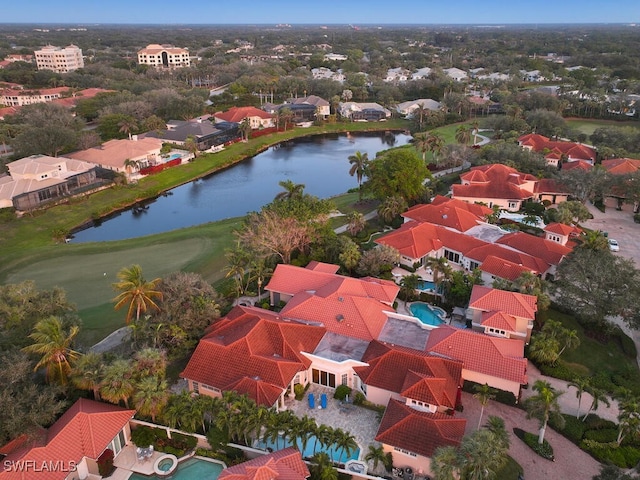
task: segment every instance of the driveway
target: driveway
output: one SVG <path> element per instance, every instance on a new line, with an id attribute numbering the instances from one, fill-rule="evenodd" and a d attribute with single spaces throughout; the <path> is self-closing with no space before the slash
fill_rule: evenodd
<path id="1" fill-rule="evenodd" d="M 510 445 L 509 454 L 523 467 L 525 480 L 541 480 L 590 479 L 600 471 L 600 464 L 594 459 L 568 440 L 548 427 L 545 437 L 554 449 L 555 461 L 551 462 L 537 455 L 513 433 L 513 428 L 517 427 L 532 433 L 537 433 L 539 424 L 535 419 L 526 419 L 526 412 L 518 408 L 506 406 L 491 400 L 484 410 L 483 422 L 491 415 L 501 417 L 505 422 L 506 429 L 510 437 Z M 463 413 L 457 415 L 467 419 L 466 435 L 475 431 L 477 427 L 481 408 L 479 402 L 470 394 L 463 391 L 462 400 L 464 407 Z"/>
<path id="2" fill-rule="evenodd" d="M 640 243 L 637 236 L 640 235 L 640 224 L 634 223 L 632 213 L 628 211 L 618 211 L 613 208 L 607 208 L 604 213 L 597 209 L 591 204 L 588 201 L 586 205 L 594 218 L 580 224 L 587 228 L 607 232 L 609 237 L 617 240 L 620 245 L 620 251 L 614 254 L 634 260 L 636 267 L 640 268 Z"/>

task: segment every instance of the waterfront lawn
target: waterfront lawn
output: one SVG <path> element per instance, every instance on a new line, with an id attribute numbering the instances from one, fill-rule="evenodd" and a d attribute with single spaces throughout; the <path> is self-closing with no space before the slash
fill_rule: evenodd
<path id="1" fill-rule="evenodd" d="M 640 122 L 634 121 L 621 121 L 597 119 L 591 119 L 572 118 L 568 119 L 565 119 L 567 125 L 572 129 L 590 136 L 597 128 L 614 127 L 629 127 L 640 128 Z"/>

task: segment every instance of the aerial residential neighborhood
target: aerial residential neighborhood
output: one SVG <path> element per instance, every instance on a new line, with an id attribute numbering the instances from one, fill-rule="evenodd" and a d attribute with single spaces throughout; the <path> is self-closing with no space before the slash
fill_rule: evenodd
<path id="1" fill-rule="evenodd" d="M 516 480 L 557 479 L 632 480 L 640 478 L 640 241 L 640 122 L 640 31 L 628 0 L 615 0 L 606 29 L 588 5 L 570 19 L 560 8 L 561 25 L 521 11 L 516 21 L 491 0 L 491 19 L 465 17 L 469 4 L 444 21 L 425 22 L 423 4 L 381 15 L 358 0 L 364 10 L 351 17 L 353 5 L 344 5 L 344 18 L 377 20 L 338 24 L 313 5 L 273 6 L 281 21 L 263 6 L 248 5 L 241 25 L 225 6 L 201 6 L 198 19 L 160 18 L 152 5 L 128 5 L 126 19 L 101 6 L 29 21 L 12 6 L 0 28 L 0 360 L 0 480 L 198 479 L 219 480 Z"/>

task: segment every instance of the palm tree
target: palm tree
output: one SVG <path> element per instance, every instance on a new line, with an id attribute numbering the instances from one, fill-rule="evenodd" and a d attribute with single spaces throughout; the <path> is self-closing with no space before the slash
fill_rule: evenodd
<path id="1" fill-rule="evenodd" d="M 591 386 L 587 391 L 592 397 L 592 402 L 587 412 L 583 418 L 583 423 L 592 411 L 595 411 L 599 408 L 600 402 L 604 403 L 608 407 L 610 407 L 610 403 L 606 393 L 604 390 Z"/>
<path id="2" fill-rule="evenodd" d="M 555 390 L 548 381 L 538 380 L 533 384 L 533 391 L 539 392 L 534 396 L 528 398 L 524 403 L 528 413 L 528 418 L 537 418 L 540 423 L 540 427 L 538 441 L 539 445 L 543 443 L 546 429 L 548 421 L 551 415 L 556 416 L 560 424 L 565 420 L 559 415 L 560 410 L 558 399 L 564 392 Z"/>
<path id="3" fill-rule="evenodd" d="M 545 364 L 552 364 L 554 359 L 557 357 L 557 353 L 559 349 L 559 345 L 557 340 L 540 332 L 533 337 L 529 351 L 529 357 Z"/>
<path id="4" fill-rule="evenodd" d="M 226 273 L 225 278 L 232 277 L 236 283 L 237 297 L 238 299 L 245 291 L 244 280 L 247 275 L 247 270 L 249 259 L 249 254 L 238 246 L 235 249 L 226 251 L 227 266 L 225 268 Z"/>
<path id="5" fill-rule="evenodd" d="M 455 138 L 457 142 L 463 145 L 467 145 L 471 138 L 471 133 L 469 127 L 466 125 L 460 125 L 456 130 L 455 134 Z"/>
<path id="6" fill-rule="evenodd" d="M 453 446 L 438 447 L 432 456 L 431 469 L 436 479 L 441 480 L 456 480 L 459 478 L 460 466 L 459 468 L 460 458 L 457 448 Z"/>
<path id="7" fill-rule="evenodd" d="M 161 414 L 168 401 L 168 391 L 167 382 L 156 377 L 152 376 L 142 379 L 136 386 L 137 390 L 133 397 L 134 406 L 139 413 L 144 416 L 150 416 L 153 423 L 155 423 L 157 415 Z"/>
<path id="8" fill-rule="evenodd" d="M 252 130 L 250 119 L 247 117 L 241 122 L 239 126 L 239 130 L 241 134 L 244 141 L 248 141 L 250 134 Z"/>
<path id="9" fill-rule="evenodd" d="M 428 132 L 418 133 L 413 136 L 414 140 L 415 149 L 422 153 L 422 158 L 426 163 L 426 154 L 429 150 L 429 140 L 428 142 L 429 135 Z"/>
<path id="10" fill-rule="evenodd" d="M 167 360 L 165 352 L 161 350 L 153 348 L 146 348 L 136 352 L 134 357 L 136 370 L 139 377 L 148 377 L 152 376 L 163 380 L 166 372 Z"/>
<path id="11" fill-rule="evenodd" d="M 419 286 L 420 279 L 419 275 L 413 274 L 403 276 L 400 282 L 401 291 L 404 297 L 405 301 L 410 301 L 415 300 L 416 290 Z"/>
<path id="12" fill-rule="evenodd" d="M 71 381 L 74 386 L 82 390 L 88 390 L 93 392 L 93 396 L 95 400 L 100 400 L 100 385 L 102 380 L 104 369 L 104 364 L 102 355 L 93 351 L 79 357 L 74 364 L 70 376 Z"/>
<path id="13" fill-rule="evenodd" d="M 128 409 L 129 407 L 129 400 L 135 391 L 134 370 L 130 361 L 121 359 L 115 361 L 105 368 L 104 377 L 100 389 L 100 394 L 103 399 L 117 405 L 122 401 Z"/>
<path id="14" fill-rule="evenodd" d="M 617 444 L 620 445 L 626 436 L 637 436 L 640 431 L 640 401 L 635 395 L 628 395 L 619 401 L 619 409 L 620 409 L 618 417 L 619 425 L 619 431 L 617 439 Z"/>
<path id="15" fill-rule="evenodd" d="M 576 387 L 576 398 L 578 399 L 578 403 L 576 415 L 576 419 L 580 417 L 581 402 L 583 393 L 586 391 L 588 392 L 591 387 L 591 383 L 588 377 L 577 377 L 572 381 L 567 383 L 568 387 Z"/>
<path id="16" fill-rule="evenodd" d="M 262 292 L 262 286 L 266 278 L 273 273 L 273 269 L 267 265 L 264 258 L 257 258 L 252 261 L 250 267 L 252 272 L 252 276 L 256 281 L 258 289 L 258 299 L 260 299 Z"/>
<path id="17" fill-rule="evenodd" d="M 471 123 L 471 127 L 473 134 L 473 143 L 474 147 L 478 143 L 477 140 L 479 129 L 479 124 L 477 120 L 475 120 Z"/>
<path id="18" fill-rule="evenodd" d="M 354 436 L 349 433 L 339 428 L 335 430 L 335 442 L 337 451 L 342 451 L 346 457 L 350 456 L 352 452 L 358 449 L 358 446 Z"/>
<path id="19" fill-rule="evenodd" d="M 332 466 L 331 460 L 327 454 L 323 452 L 319 452 L 314 455 L 312 459 L 312 464 L 310 470 L 311 476 L 311 480 L 338 480 L 338 471 Z"/>
<path id="20" fill-rule="evenodd" d="M 297 433 L 297 437 L 300 441 L 302 453 L 306 451 L 307 445 L 310 437 L 314 435 L 317 429 L 316 420 L 306 415 L 304 415 L 297 423 L 296 427 Z"/>
<path id="21" fill-rule="evenodd" d="M 140 314 L 146 312 L 148 308 L 160 310 L 155 300 L 162 300 L 162 293 L 156 289 L 162 279 L 158 278 L 148 282 L 144 279 L 140 265 L 135 264 L 130 267 L 121 269 L 117 275 L 119 282 L 113 284 L 114 289 L 121 292 L 113 301 L 116 302 L 115 309 L 117 310 L 128 304 L 126 319 L 127 324 L 130 322 L 134 314 L 137 322 L 140 318 Z"/>
<path id="22" fill-rule="evenodd" d="M 331 429 L 327 425 L 321 424 L 317 426 L 315 433 L 314 454 L 317 452 L 317 446 L 319 442 L 321 447 L 326 447 L 330 445 Z"/>
<path id="23" fill-rule="evenodd" d="M 289 124 L 292 120 L 294 115 L 291 109 L 287 107 L 285 107 L 280 109 L 278 113 L 280 117 L 284 124 L 284 130 L 287 130 Z"/>
<path id="24" fill-rule="evenodd" d="M 360 232 L 366 227 L 366 220 L 363 214 L 356 211 L 354 211 L 348 214 L 347 218 L 349 222 L 347 226 L 347 230 L 351 236 L 356 236 Z"/>
<path id="25" fill-rule="evenodd" d="M 375 471 L 380 463 L 387 469 L 387 463 L 388 461 L 387 454 L 384 449 L 381 445 L 376 446 L 372 445 L 368 445 L 368 452 L 363 459 L 368 462 L 373 462 L 373 470 Z"/>
<path id="26" fill-rule="evenodd" d="M 428 108 L 425 107 L 423 103 L 418 103 L 412 114 L 414 118 L 415 118 L 417 114 L 418 120 L 418 124 L 419 130 L 423 130 L 422 129 L 424 122 L 424 118 L 429 112 Z"/>
<path id="27" fill-rule="evenodd" d="M 478 400 L 481 405 L 481 411 L 477 428 L 479 431 L 482 421 L 484 410 L 489 401 L 490 400 L 495 398 L 497 391 L 485 383 L 484 385 L 477 385 L 473 388 L 476 392 L 473 396 Z"/>
<path id="28" fill-rule="evenodd" d="M 434 164 L 438 165 L 438 159 L 437 157 L 442 150 L 444 146 L 444 141 L 443 137 L 439 134 L 435 133 L 430 133 L 427 141 L 429 146 L 429 151 L 431 151 L 433 155 Z"/>
<path id="29" fill-rule="evenodd" d="M 71 370 L 71 364 L 81 355 L 70 347 L 79 332 L 79 327 L 74 325 L 67 330 L 59 317 L 51 316 L 37 322 L 29 336 L 35 343 L 22 348 L 24 352 L 41 355 L 40 359 L 34 367 L 34 372 L 43 367 L 46 367 L 46 377 L 48 382 L 56 381 L 64 385 Z"/>
<path id="30" fill-rule="evenodd" d="M 583 248 L 598 251 L 607 251 L 609 248 L 608 240 L 601 231 L 591 230 L 581 236 L 580 248 Z"/>
<path id="31" fill-rule="evenodd" d="M 132 138 L 132 132 L 138 128 L 135 118 L 129 116 L 123 119 L 118 123 L 119 131 L 120 132 L 128 135 L 129 140 L 133 139 Z"/>
<path id="32" fill-rule="evenodd" d="M 351 165 L 349 172 L 349 176 L 356 176 L 359 188 L 359 201 L 363 200 L 362 199 L 362 180 L 366 172 L 369 163 L 368 154 L 366 153 L 361 153 L 360 151 L 356 151 L 355 154 L 348 157 L 349 162 Z"/>
<path id="33" fill-rule="evenodd" d="M 140 162 L 136 160 L 126 159 L 124 163 L 124 167 L 130 175 L 132 173 L 134 169 L 139 169 L 140 167 Z"/>
<path id="34" fill-rule="evenodd" d="M 394 196 L 388 197 L 378 206 L 377 212 L 381 219 L 387 224 L 392 222 L 394 218 L 398 216 L 406 210 L 408 206 L 406 201 L 402 196 Z"/>
<path id="35" fill-rule="evenodd" d="M 463 438 L 460 448 L 460 456 L 463 460 L 461 465 L 462 469 L 462 473 L 461 478 L 468 480 L 488 480 L 495 477 L 496 472 L 503 466 L 507 459 L 506 450 L 501 440 L 488 430 L 480 430 L 471 435 L 467 436 Z"/>
<path id="36" fill-rule="evenodd" d="M 485 428 L 493 434 L 498 442 L 499 442 L 500 446 L 505 452 L 509 450 L 510 440 L 509 435 L 506 430 L 504 418 L 503 420 L 501 417 L 493 416 L 489 416 Z"/>
<path id="37" fill-rule="evenodd" d="M 304 184 L 297 184 L 290 180 L 284 180 L 279 182 L 279 184 L 285 191 L 278 193 L 274 199 L 277 200 L 287 200 L 298 199 L 302 197 L 305 186 Z"/>
<path id="38" fill-rule="evenodd" d="M 443 256 L 444 257 L 429 257 L 426 259 L 425 266 L 431 269 L 433 273 L 433 280 L 435 287 L 436 292 L 440 292 L 440 284 L 444 281 L 451 277 L 452 271 L 447 259 Z"/>
<path id="39" fill-rule="evenodd" d="M 185 148 L 192 154 L 194 158 L 197 158 L 198 154 L 198 145 L 197 140 L 194 135 L 189 135 L 186 139 L 184 145 Z"/>

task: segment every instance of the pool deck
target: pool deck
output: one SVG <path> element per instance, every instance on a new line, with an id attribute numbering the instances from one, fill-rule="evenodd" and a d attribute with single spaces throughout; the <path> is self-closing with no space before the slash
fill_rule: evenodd
<path id="1" fill-rule="evenodd" d="M 369 445 L 380 445 L 374 440 L 380 421 L 376 412 L 350 404 L 345 404 L 333 398 L 335 390 L 321 385 L 312 384 L 301 401 L 293 399 L 287 399 L 285 403 L 286 408 L 294 413 L 299 417 L 306 415 L 315 419 L 318 425 L 323 424 L 335 428 L 341 428 L 354 436 L 360 449 L 360 458 L 367 454 Z M 310 409 L 307 399 L 308 393 L 313 393 L 316 398 L 316 405 L 320 404 L 319 399 L 322 393 L 327 394 L 327 409 L 318 408 Z"/>
<path id="2" fill-rule="evenodd" d="M 127 480 L 132 473 L 137 473 L 149 476 L 154 474 L 154 470 L 153 466 L 157 459 L 166 454 L 155 451 L 150 458 L 143 460 L 138 460 L 135 445 L 131 444 L 123 448 L 121 452 L 114 458 L 114 465 L 118 468 L 110 478 L 116 480 Z M 119 476 L 113 476 L 117 474 Z"/>

